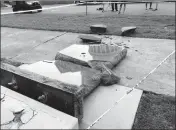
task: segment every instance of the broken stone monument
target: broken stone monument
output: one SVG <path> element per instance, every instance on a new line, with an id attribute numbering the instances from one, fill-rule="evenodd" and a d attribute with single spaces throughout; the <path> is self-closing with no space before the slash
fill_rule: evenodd
<path id="1" fill-rule="evenodd" d="M 93 69 L 89 67 L 82 66 L 78 64 L 73 64 L 75 63 L 59 60 L 54 61 L 41 61 L 31 64 L 24 64 L 18 67 L 13 66 L 3 63 L 1 65 L 1 74 L 2 78 L 1 79 L 3 86 L 7 86 L 11 89 L 14 89 L 13 85 L 15 85 L 15 91 L 25 95 L 31 98 L 39 101 L 56 109 L 66 113 L 79 119 L 83 118 L 83 98 L 87 96 L 97 87 L 101 84 L 104 85 L 114 84 L 119 82 L 120 78 L 112 72 L 102 64 L 102 69 L 100 70 Z M 7 84 L 15 80 L 10 86 Z M 58 104 L 55 102 L 59 102 Z"/>
<path id="2" fill-rule="evenodd" d="M 92 25 L 90 26 L 91 32 L 96 33 L 105 33 L 107 29 L 107 26 L 102 24 L 94 24 L 96 25 Z"/>
<path id="3" fill-rule="evenodd" d="M 56 109 L 66 113 L 79 119 L 81 119 L 83 115 L 82 114 L 82 99 L 81 94 L 84 89 L 82 89 L 82 87 L 76 85 L 72 85 L 64 83 L 53 78 L 51 78 L 42 75 L 42 71 L 45 74 L 52 74 L 54 70 L 57 70 L 56 72 L 59 72 L 58 71 L 57 66 L 56 68 L 54 64 L 52 67 L 51 62 L 48 69 L 48 65 L 49 63 L 45 64 L 41 64 L 41 62 L 38 63 L 35 63 L 30 66 L 31 65 L 25 65 L 20 67 L 16 67 L 5 63 L 1 63 L 1 85 L 2 85 L 13 90 L 18 92 L 26 96 L 41 102 L 46 104 L 47 105 L 51 106 Z M 14 84 L 10 86 L 8 85 L 14 78 L 16 83 L 14 83 Z M 80 79 L 81 79 L 81 73 L 80 75 L 78 71 L 75 75 Z M 38 73 L 40 72 L 41 72 L 41 74 L 37 74 L 37 72 L 34 71 L 39 68 Z M 34 66 L 34 70 L 33 68 L 30 72 L 31 66 Z M 18 86 L 14 89 L 13 85 L 17 85 Z M 41 97 L 42 101 L 38 99 Z M 40 67 L 37 65 L 41 65 Z M 39 69 L 41 68 L 42 70 Z M 55 103 L 58 102 L 60 103 Z"/>
<path id="4" fill-rule="evenodd" d="M 102 63 L 106 65 L 109 69 L 111 69 L 117 65 L 126 55 L 127 53 L 127 49 L 116 45 L 108 45 L 104 44 L 94 45 L 80 45 L 74 44 L 67 48 L 58 52 L 55 57 L 55 60 L 62 60 L 72 62 L 81 65 L 89 67 L 96 69 L 103 68 L 101 67 Z"/>
<path id="5" fill-rule="evenodd" d="M 82 39 L 83 42 L 86 43 L 96 44 L 100 44 L 101 42 L 101 38 L 95 37 L 96 36 L 84 35 L 80 35 L 79 38 Z"/>
<path id="6" fill-rule="evenodd" d="M 106 86 L 112 85 L 118 83 L 120 79 L 116 74 L 110 70 L 117 65 L 127 54 L 127 49 L 114 44 L 104 44 L 100 44 L 86 45 L 75 44 L 61 51 L 56 54 L 55 61 L 41 61 L 31 64 L 22 64 L 18 67 L 8 64 L 10 62 L 1 63 L 1 85 L 5 86 L 31 98 L 41 102 L 56 109 L 72 116 L 76 117 L 80 120 L 83 116 L 83 99 L 87 96 L 97 87 L 101 85 Z M 25 123 L 25 117 L 24 120 L 22 119 Z M 3 98 L 3 94 L 1 97 Z"/>
<path id="7" fill-rule="evenodd" d="M 135 32 L 136 28 L 135 26 L 131 26 L 129 27 L 124 27 L 121 29 L 122 33 L 121 35 L 124 36 L 126 36 L 130 34 Z"/>

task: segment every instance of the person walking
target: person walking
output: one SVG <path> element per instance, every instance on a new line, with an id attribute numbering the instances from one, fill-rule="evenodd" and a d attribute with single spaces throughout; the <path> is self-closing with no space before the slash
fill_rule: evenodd
<path id="1" fill-rule="evenodd" d="M 147 11 L 147 6 L 149 3 L 150 7 L 149 9 L 152 9 L 152 2 L 146 2 L 146 9 Z"/>

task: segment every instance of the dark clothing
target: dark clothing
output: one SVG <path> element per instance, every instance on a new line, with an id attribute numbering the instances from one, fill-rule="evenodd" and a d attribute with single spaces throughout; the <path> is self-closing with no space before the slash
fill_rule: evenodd
<path id="1" fill-rule="evenodd" d="M 117 12 L 118 10 L 118 4 L 116 3 L 111 3 L 112 11 L 114 11 L 114 7 Z"/>

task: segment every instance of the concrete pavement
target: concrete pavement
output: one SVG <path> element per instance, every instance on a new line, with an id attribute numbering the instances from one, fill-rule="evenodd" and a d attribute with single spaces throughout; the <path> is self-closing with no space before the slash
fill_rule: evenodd
<path id="1" fill-rule="evenodd" d="M 120 99 L 125 93 L 128 90 L 132 87 L 140 80 L 145 76 L 155 67 L 168 55 L 175 49 L 175 40 L 159 39 L 135 38 L 125 37 L 111 36 L 112 42 L 119 43 L 128 48 L 127 57 L 113 70 L 117 75 L 121 77 L 120 84 L 107 87 L 103 86 L 100 86 L 91 93 L 84 101 L 84 117 L 80 124 L 80 128 L 86 128 L 90 125 L 108 109 L 112 106 L 114 102 Z M 1 27 L 1 57 L 3 57 L 26 63 L 33 63 L 42 60 L 54 60 L 56 53 L 61 50 L 73 44 L 78 44 L 82 41 L 77 37 L 81 34 L 74 33 L 56 32 L 52 31 L 30 30 L 10 28 Z M 142 93 L 140 89 L 166 95 L 175 96 L 175 55 L 173 55 L 159 68 L 142 84 L 136 89 L 128 95 L 117 105 L 104 117 L 95 125 L 91 128 L 110 128 L 129 129 L 132 127 L 135 116 Z M 110 40 L 105 36 L 96 36 L 104 39 L 102 40 Z"/>
<path id="2" fill-rule="evenodd" d="M 82 122 L 80 123 L 80 127 L 81 129 L 85 129 L 89 126 L 96 120 L 106 111 L 113 106 L 116 101 L 120 100 L 123 95 L 129 90 L 129 89 L 130 88 L 119 85 L 114 85 L 110 86 L 100 86 L 93 91 L 89 96 L 85 98 L 84 103 L 84 110 Z M 134 89 L 134 91 L 128 95 L 123 99 L 115 106 L 98 122 L 90 129 L 130 129 L 132 128 L 135 117 L 137 110 L 143 91 L 136 89 Z"/>
<path id="3" fill-rule="evenodd" d="M 32 63 L 36 62 L 40 60 L 54 60 L 55 56 L 58 51 L 63 49 L 73 44 L 78 43 L 79 45 L 80 41 L 78 37 L 80 35 L 76 33 L 54 32 L 50 31 L 28 30 L 8 28 L 1 28 L 1 57 L 9 58 L 15 60 L 26 63 Z M 121 77 L 120 85 L 129 87 L 133 87 L 140 80 L 145 76 L 153 69 L 167 56 L 175 49 L 175 40 L 158 39 L 136 38 L 112 36 L 113 40 L 117 42 L 123 42 L 123 45 L 128 47 L 127 57 L 113 70 L 117 75 Z M 151 76 L 143 84 L 139 86 L 140 89 L 150 91 L 157 93 L 175 96 L 175 65 L 175 54 L 167 61 Z M 163 77 L 163 79 L 160 78 Z"/>

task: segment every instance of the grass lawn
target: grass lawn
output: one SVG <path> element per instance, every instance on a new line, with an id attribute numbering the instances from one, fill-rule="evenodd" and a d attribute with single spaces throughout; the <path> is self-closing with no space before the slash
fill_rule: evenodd
<path id="1" fill-rule="evenodd" d="M 175 97 L 171 97 L 167 96 L 154 94 L 149 92 L 144 92 L 141 99 L 135 119 L 132 130 L 133 129 L 175 129 Z"/>
<path id="2" fill-rule="evenodd" d="M 9 15 L 1 16 L 1 26 L 4 27 L 12 27 L 30 29 L 37 29 L 44 30 L 73 32 L 78 33 L 91 33 L 90 30 L 90 25 L 100 23 L 104 24 L 108 26 L 106 35 L 121 35 L 121 27 L 125 26 L 129 26 L 133 25 L 137 26 L 137 28 L 136 33 L 135 33 L 129 36 L 134 37 L 152 38 L 171 39 L 175 39 L 175 16 L 153 15 L 140 16 L 134 15 L 119 15 L 115 13 L 101 14 L 90 14 L 86 17 L 85 14 L 53 14 L 39 13 L 36 13 L 32 14 L 21 14 Z"/>

